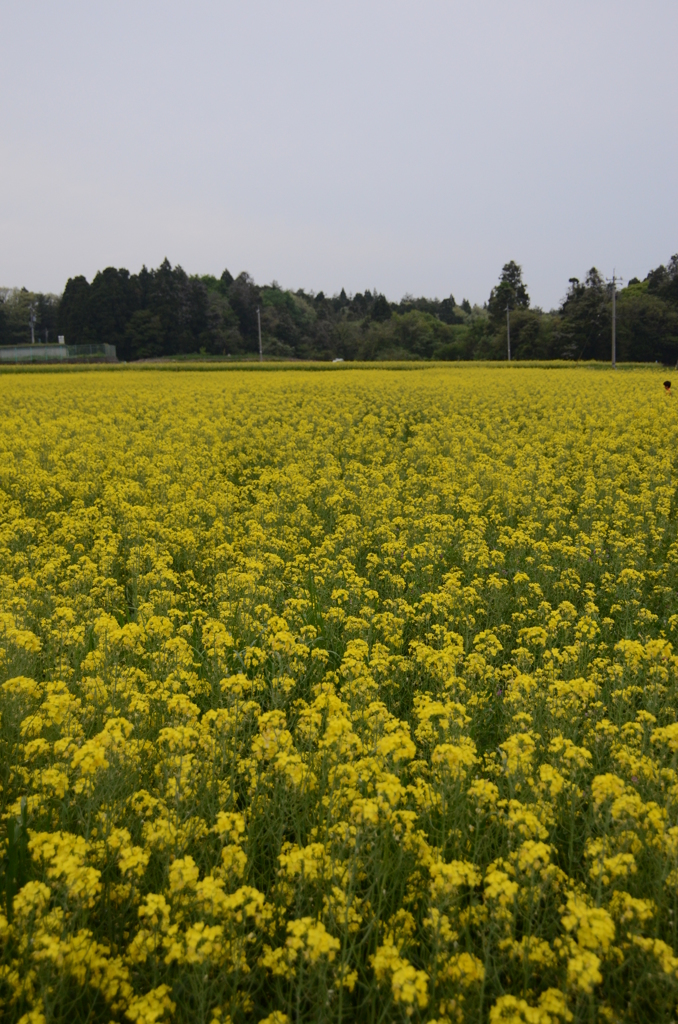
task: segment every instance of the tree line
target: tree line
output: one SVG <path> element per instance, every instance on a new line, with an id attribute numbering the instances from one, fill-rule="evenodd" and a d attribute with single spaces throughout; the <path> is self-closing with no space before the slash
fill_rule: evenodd
<path id="1" fill-rule="evenodd" d="M 405 295 L 398 304 L 371 290 L 348 296 L 344 289 L 337 295 L 283 289 L 276 283 L 260 286 L 244 271 L 234 278 L 226 269 L 220 277 L 191 275 L 166 260 L 156 269 L 143 268 L 138 274 L 110 267 L 96 274 L 90 283 L 83 275 L 69 279 L 61 296 L 32 293 L 25 289 L 0 290 L 0 345 L 16 345 L 31 342 L 31 321 L 36 342 L 55 342 L 63 334 L 68 344 L 108 343 L 116 346 L 119 360 L 133 360 L 185 354 L 248 357 L 259 352 L 257 309 L 260 313 L 263 352 L 270 357 L 329 360 L 430 359 L 448 360 L 501 359 L 507 358 L 507 307 L 513 359 L 611 359 L 612 287 L 594 266 L 582 280 L 572 277 L 559 308 L 546 312 L 531 304 L 521 267 L 513 260 L 504 265 L 496 286 L 483 306 L 457 302 L 452 294 L 441 300 Z M 678 253 L 667 263 L 615 291 L 618 361 L 660 362 L 669 365 L 678 363 Z"/>

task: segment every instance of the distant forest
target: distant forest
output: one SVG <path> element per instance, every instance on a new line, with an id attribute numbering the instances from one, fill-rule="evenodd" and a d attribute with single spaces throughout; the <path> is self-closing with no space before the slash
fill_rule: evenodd
<path id="1" fill-rule="evenodd" d="M 397 304 L 370 290 L 349 296 L 343 289 L 336 295 L 282 289 L 276 282 L 258 286 L 247 273 L 193 276 L 165 260 L 159 267 L 134 274 L 125 269 L 106 268 L 89 283 L 83 275 L 68 280 L 62 296 L 33 293 L 24 289 L 0 289 L 0 345 L 16 345 L 31 342 L 31 318 L 36 342 L 55 342 L 63 334 L 68 345 L 104 342 L 116 345 L 119 360 L 193 354 L 247 357 L 258 352 L 257 308 L 260 312 L 264 356 L 324 360 L 435 359 L 440 360 L 507 359 L 507 305 L 510 311 L 511 351 L 514 359 L 610 360 L 611 347 L 612 287 L 593 267 L 583 281 L 572 277 L 560 308 L 546 312 L 531 304 L 520 266 L 512 261 L 504 266 L 496 286 L 483 306 L 457 302 L 452 294 L 441 300 L 406 295 Z M 678 360 L 678 254 L 640 280 L 635 278 L 616 292 L 618 360 L 675 364 Z"/>

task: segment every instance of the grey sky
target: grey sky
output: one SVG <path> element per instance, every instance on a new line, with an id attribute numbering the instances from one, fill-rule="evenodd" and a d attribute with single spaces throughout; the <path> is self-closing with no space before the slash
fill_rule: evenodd
<path id="1" fill-rule="evenodd" d="M 674 0 L 469 0 L 342 0 L 338 2 L 118 0 L 111 2 L 4 0 L 0 3 L 0 284 L 61 292 L 67 277 L 116 265 L 135 271 L 168 258 L 193 273 L 250 272 L 258 282 L 326 291 L 377 289 L 398 300 L 405 291 L 483 302 L 508 259 L 520 261 L 534 304 L 557 305 L 571 275 L 582 277 L 593 263 L 605 274 L 642 275 L 678 250 L 678 67 L 678 3 Z"/>

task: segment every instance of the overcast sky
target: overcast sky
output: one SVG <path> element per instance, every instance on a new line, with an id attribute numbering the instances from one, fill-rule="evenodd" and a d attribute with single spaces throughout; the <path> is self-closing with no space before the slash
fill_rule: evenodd
<path id="1" fill-rule="evenodd" d="M 68 277 L 113 266 L 155 266 L 166 256 L 192 273 L 250 272 L 256 281 L 330 293 L 375 288 L 396 300 L 406 292 L 483 302 L 509 258 L 521 263 L 533 303 L 549 308 L 560 302 L 571 276 L 582 277 L 594 263 L 605 275 L 642 276 L 678 250 L 678 3 L 674 0 L 417 0 L 280 0 L 108 1 L 0 0 L 0 285 L 60 292 Z"/>

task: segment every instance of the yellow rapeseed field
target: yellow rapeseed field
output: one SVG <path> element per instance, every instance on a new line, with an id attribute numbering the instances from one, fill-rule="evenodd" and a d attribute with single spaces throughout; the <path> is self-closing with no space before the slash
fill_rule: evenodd
<path id="1" fill-rule="evenodd" d="M 456 368 L 395 371 L 38 374 L 0 377 L 0 1019 L 9 1022 L 244 1024 L 455 1022 L 547 1024 L 674 1020 L 678 999 L 678 547 L 675 462 L 678 442 L 678 399 L 667 398 L 655 371 Z"/>

